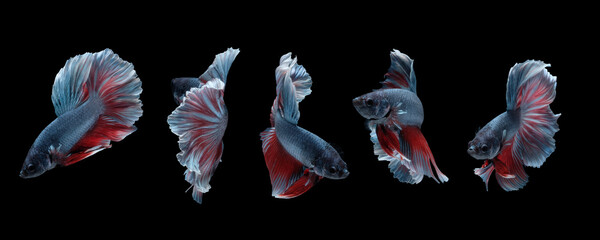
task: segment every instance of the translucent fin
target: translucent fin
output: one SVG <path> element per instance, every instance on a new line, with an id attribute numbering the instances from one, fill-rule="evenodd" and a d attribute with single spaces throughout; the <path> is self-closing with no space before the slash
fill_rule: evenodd
<path id="1" fill-rule="evenodd" d="M 216 55 L 213 62 L 207 69 L 199 78 L 187 77 L 177 78 L 173 79 L 171 83 L 173 95 L 176 103 L 180 104 L 185 96 L 185 93 L 195 87 L 200 88 L 209 81 L 215 79 L 219 79 L 226 84 L 228 72 L 233 62 L 241 50 L 237 49 L 229 48 L 224 52 Z"/>
<path id="2" fill-rule="evenodd" d="M 377 141 L 375 149 L 380 148 L 387 156 L 396 160 L 391 162 L 389 166 L 395 177 L 401 181 L 411 183 L 419 183 L 422 179 L 424 175 L 432 178 L 439 183 L 447 182 L 448 178 L 439 170 L 427 143 L 419 128 L 412 126 L 405 126 L 401 129 L 394 127 L 390 127 L 384 124 L 378 124 L 375 129 L 375 140 L 372 133 L 372 140 Z M 432 164 L 437 174 L 437 178 L 433 173 L 431 166 Z M 412 181 L 407 181 L 408 177 L 405 174 L 410 174 Z"/>
<path id="3" fill-rule="evenodd" d="M 385 75 L 386 79 L 382 83 L 384 88 L 397 88 L 409 90 L 416 94 L 416 77 L 413 70 L 413 60 L 409 58 L 406 54 L 404 54 L 399 51 L 394 49 L 390 54 L 391 64 L 388 71 Z"/>
<path id="4" fill-rule="evenodd" d="M 426 140 L 418 127 L 410 126 L 403 126 L 399 136 L 401 153 L 409 159 L 412 166 L 417 175 L 424 175 L 434 179 L 437 183 L 443 183 L 448 181 L 448 177 L 443 174 L 439 169 L 437 165 Z M 433 172 L 431 166 L 433 166 L 437 175 L 437 179 Z"/>
<path id="5" fill-rule="evenodd" d="M 304 175 L 297 180 L 284 192 L 280 194 L 273 196 L 277 198 L 287 199 L 296 197 L 301 195 L 307 191 L 315 185 L 319 181 L 324 177 L 320 176 L 312 172 L 305 168 Z"/>
<path id="6" fill-rule="evenodd" d="M 206 193 L 210 188 L 209 181 L 221 159 L 223 148 L 222 138 L 226 129 L 228 117 L 227 111 L 223 99 L 224 83 L 217 78 L 208 82 L 201 88 L 192 88 L 186 95 L 182 104 L 169 116 L 167 120 L 172 132 L 179 137 L 179 146 L 182 151 L 176 155 L 181 165 L 187 168 L 185 175 L 187 181 L 191 183 L 194 187 L 194 199 L 200 203 L 202 194 L 199 192 Z"/>
<path id="7" fill-rule="evenodd" d="M 555 133 L 559 130 L 557 120 L 561 114 L 554 114 L 549 106 L 555 98 L 556 92 L 556 77 L 550 75 L 546 69 L 549 65 L 539 61 L 529 61 L 516 65 L 510 70 L 507 88 L 507 108 L 510 110 L 515 110 L 520 112 L 520 126 L 517 133 L 514 137 L 514 142 L 512 146 L 512 156 L 518 161 L 522 162 L 525 166 L 536 167 L 540 167 L 555 149 L 555 141 L 553 137 Z"/>
<path id="8" fill-rule="evenodd" d="M 479 176 L 481 177 L 485 184 L 486 190 L 487 192 L 488 190 L 488 185 L 489 179 L 491 175 L 494 171 L 494 164 L 490 160 L 486 160 L 484 164 L 483 164 L 481 168 L 478 168 L 474 169 L 474 173 Z"/>
<path id="9" fill-rule="evenodd" d="M 65 159 L 62 165 L 70 165 L 111 146 L 110 141 L 119 142 L 137 129 L 133 124 L 142 116 L 141 102 L 139 98 L 142 91 L 141 82 L 137 76 L 132 64 L 123 60 L 109 49 L 92 54 L 88 53 L 74 57 L 68 61 L 66 65 L 59 73 L 53 87 L 53 103 L 58 116 L 80 105 L 82 101 L 101 101 L 102 113 L 92 128 L 70 150 L 70 156 Z M 75 91 L 67 94 L 63 91 Z M 78 84 L 80 89 L 75 89 Z"/>
<path id="10" fill-rule="evenodd" d="M 228 72 L 233 62 L 240 51 L 239 49 L 228 48 L 225 52 L 216 55 L 214 60 L 212 64 L 208 68 L 199 78 L 200 82 L 203 84 L 214 79 L 221 79 L 226 84 Z"/>
<path id="11" fill-rule="evenodd" d="M 528 176 L 525 172 L 523 165 L 512 153 L 511 147 L 514 143 L 510 141 L 505 144 L 501 150 L 500 154 L 492 160 L 496 169 L 496 178 L 500 186 L 506 191 L 513 191 L 518 190 L 522 188 L 527 184 L 528 180 Z"/>
<path id="12" fill-rule="evenodd" d="M 62 67 L 56 76 L 52 90 L 51 98 L 57 116 L 59 116 L 66 112 L 71 110 L 82 104 L 88 97 L 88 89 L 86 84 L 89 78 L 92 63 L 96 58 L 96 54 L 88 53 L 78 55 L 68 60 L 63 68 Z"/>
<path id="13" fill-rule="evenodd" d="M 371 132 L 370 135 L 370 139 L 374 145 L 374 152 L 378 157 L 378 161 L 388 161 L 390 162 L 388 166 L 391 173 L 393 173 L 395 178 L 402 182 L 413 184 L 419 183 L 423 177 L 414 177 L 416 173 L 409 168 L 409 164 L 410 160 L 400 153 L 400 148 L 397 132 L 382 125 L 370 125 Z"/>
<path id="14" fill-rule="evenodd" d="M 296 124 L 300 116 L 298 105 L 305 97 L 311 93 L 312 82 L 311 78 L 304 68 L 303 66 L 297 64 L 297 58 L 291 58 L 291 52 L 282 56 L 280 60 L 280 64 L 276 70 L 277 96 L 271 113 L 278 112 L 289 122 Z"/>
<path id="15" fill-rule="evenodd" d="M 280 59 L 280 64 L 276 70 L 276 78 L 278 87 L 284 76 L 288 73 L 295 90 L 295 95 L 297 102 L 301 102 L 304 98 L 312 92 L 311 88 L 312 84 L 312 80 L 310 76 L 302 65 L 297 65 L 297 58 L 292 59 L 290 53 L 283 55 Z"/>

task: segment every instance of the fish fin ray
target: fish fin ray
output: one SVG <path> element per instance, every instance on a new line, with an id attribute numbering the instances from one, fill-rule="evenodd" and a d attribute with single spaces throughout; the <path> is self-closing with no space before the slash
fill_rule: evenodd
<path id="1" fill-rule="evenodd" d="M 549 106 L 555 98 L 556 94 L 556 77 L 551 75 L 546 69 L 549 65 L 542 62 L 529 60 L 523 63 L 517 64 L 510 70 L 507 88 L 507 109 L 517 111 L 519 111 L 520 121 L 520 125 L 518 130 L 514 137 L 511 155 L 526 166 L 535 167 L 540 167 L 556 148 L 555 145 L 554 135 L 559 129 L 557 121 L 561 114 L 554 114 Z"/>
<path id="2" fill-rule="evenodd" d="M 229 48 L 224 52 L 216 55 L 214 61 L 202 75 L 198 78 L 201 83 L 204 84 L 213 79 L 220 79 L 226 84 L 228 72 L 233 62 L 241 50 L 237 49 Z"/>
<path id="3" fill-rule="evenodd" d="M 227 125 L 228 115 L 223 97 L 224 83 L 217 78 L 208 82 L 200 88 L 193 88 L 187 92 L 183 102 L 169 117 L 167 121 L 172 132 L 179 137 L 179 146 L 182 151 L 176 155 L 181 165 L 186 167 L 185 179 L 194 186 L 193 196 L 196 201 L 201 203 L 202 193 L 208 192 L 210 188 L 209 182 L 221 159 L 223 151 L 223 144 L 222 139 Z"/>
<path id="4" fill-rule="evenodd" d="M 518 190 L 524 187 L 528 181 L 528 176 L 525 172 L 522 162 L 513 155 L 512 150 L 510 146 L 514 144 L 510 141 L 504 145 L 500 153 L 497 157 L 493 159 L 493 163 L 496 170 L 496 179 L 501 188 L 507 191 L 513 191 Z"/>
<path id="5" fill-rule="evenodd" d="M 420 176 L 421 179 L 423 174 L 424 175 L 434 179 L 436 182 L 440 183 L 447 182 L 449 179 L 438 168 L 432 153 L 425 138 L 422 134 L 420 128 L 413 126 L 403 126 L 399 133 L 400 151 L 410 160 L 411 169 L 415 171 L 415 174 Z M 434 169 L 437 175 L 434 175 L 433 171 Z"/>
<path id="6" fill-rule="evenodd" d="M 475 168 L 474 171 L 475 174 L 481 177 L 485 184 L 486 190 L 487 192 L 488 190 L 488 184 L 491 174 L 494 172 L 495 168 L 493 162 L 489 160 L 485 160 L 485 161 L 481 168 Z"/>
<path id="7" fill-rule="evenodd" d="M 410 160 L 406 158 L 400 150 L 400 144 L 398 136 L 398 131 L 395 127 L 391 127 L 384 124 L 370 124 L 371 133 L 370 138 L 374 145 L 374 152 L 378 157 L 378 161 L 389 161 L 388 167 L 395 178 L 402 182 L 413 184 L 419 183 L 421 179 L 414 177 L 414 172 L 409 168 Z"/>
<path id="8" fill-rule="evenodd" d="M 308 169 L 305 169 L 303 175 L 291 185 L 288 189 L 281 193 L 274 196 L 274 197 L 283 199 L 287 199 L 296 197 L 301 195 L 307 191 L 315 185 L 319 181 L 323 178 L 323 177 L 316 174 Z"/>
<path id="9" fill-rule="evenodd" d="M 91 101 L 95 99 L 102 103 L 97 105 L 103 109 L 94 126 L 70 149 L 71 154 L 58 163 L 65 165 L 70 165 L 109 147 L 111 141 L 118 142 L 122 140 L 137 129 L 134 124 L 142 114 L 142 104 L 139 98 L 142 91 L 141 83 L 131 63 L 123 60 L 109 48 L 99 52 L 80 55 L 68 60 L 64 68 L 60 70 L 54 83 L 52 98 L 56 113 L 59 116 L 65 112 L 73 109 L 86 101 Z M 67 94 L 66 91 L 74 91 Z"/>
<path id="10" fill-rule="evenodd" d="M 399 51 L 394 49 L 390 55 L 391 64 L 388 71 L 385 75 L 385 79 L 382 83 L 383 87 L 381 88 L 397 88 L 409 90 L 416 94 L 416 77 L 414 73 L 413 66 L 413 60 L 405 54 L 404 54 Z"/>
<path id="11" fill-rule="evenodd" d="M 310 76 L 306 71 L 303 66 L 297 64 L 297 58 L 291 58 L 291 52 L 282 56 L 280 60 L 280 65 L 276 68 L 277 96 L 272 109 L 272 113 L 280 113 L 288 121 L 292 123 L 297 124 L 300 114 L 298 105 L 305 97 L 311 93 L 312 80 Z"/>

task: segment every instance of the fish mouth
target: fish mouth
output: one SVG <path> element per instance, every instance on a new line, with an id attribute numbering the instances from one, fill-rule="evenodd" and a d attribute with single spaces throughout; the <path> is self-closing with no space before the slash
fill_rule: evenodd
<path id="1" fill-rule="evenodd" d="M 335 180 L 339 180 L 347 178 L 350 173 L 349 172 L 347 169 L 344 169 L 343 172 L 342 171 L 340 175 L 338 175 L 328 176 L 327 178 Z"/>
<path id="2" fill-rule="evenodd" d="M 33 178 L 35 176 L 25 173 L 24 171 L 20 171 L 19 176 L 20 178 L 25 179 Z"/>
<path id="3" fill-rule="evenodd" d="M 379 118 L 367 118 L 367 120 L 371 121 L 384 120 L 388 118 L 389 117 L 390 117 L 392 111 L 391 110 L 387 112 L 383 117 Z"/>

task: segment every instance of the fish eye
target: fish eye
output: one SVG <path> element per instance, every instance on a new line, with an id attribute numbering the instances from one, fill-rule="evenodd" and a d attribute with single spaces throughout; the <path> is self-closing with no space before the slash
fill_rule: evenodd
<path id="1" fill-rule="evenodd" d="M 369 98 L 369 99 L 366 100 L 366 105 L 370 107 L 371 106 L 373 106 L 374 102 L 373 100 Z"/>
<path id="2" fill-rule="evenodd" d="M 26 171 L 29 172 L 33 172 L 36 168 L 37 167 L 33 164 L 28 164 L 26 168 Z"/>
<path id="3" fill-rule="evenodd" d="M 487 145 L 485 144 L 484 143 L 481 147 L 481 149 L 483 152 L 487 152 L 489 149 Z"/>
<path id="4" fill-rule="evenodd" d="M 331 167 L 327 170 L 330 171 L 328 172 L 332 174 L 336 172 L 336 168 L 335 167 Z"/>

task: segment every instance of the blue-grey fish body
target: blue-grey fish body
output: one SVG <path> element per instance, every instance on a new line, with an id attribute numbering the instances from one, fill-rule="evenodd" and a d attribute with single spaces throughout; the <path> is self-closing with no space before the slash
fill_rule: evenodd
<path id="1" fill-rule="evenodd" d="M 557 120 L 561 114 L 554 114 L 549 106 L 554 100 L 556 93 L 556 77 L 552 76 L 546 69 L 549 65 L 539 61 L 529 60 L 522 63 L 516 64 L 509 71 L 506 94 L 507 110 L 496 117 L 478 131 L 474 139 L 468 143 L 468 152 L 473 158 L 485 161 L 482 167 L 474 170 L 475 174 L 481 177 L 487 189 L 490 176 L 495 172 L 498 184 L 506 191 L 513 191 L 523 188 L 528 181 L 528 176 L 525 172 L 524 166 L 535 167 L 540 167 L 555 149 L 554 134 L 559 130 Z"/>
<path id="2" fill-rule="evenodd" d="M 389 161 L 389 169 L 399 181 L 413 184 L 420 183 L 424 175 L 432 178 L 438 182 L 445 182 L 449 180 L 438 168 L 428 144 L 420 129 L 424 119 L 424 113 L 422 104 L 416 93 L 416 79 L 413 67 L 413 60 L 401 52 L 395 50 L 390 53 L 391 63 L 382 88 L 360 96 L 353 99 L 353 104 L 359 114 L 368 120 L 368 126 L 371 131 L 371 140 L 374 145 L 374 152 L 380 161 Z M 438 176 L 434 175 L 433 168 Z"/>
<path id="3" fill-rule="evenodd" d="M 308 168 L 313 169 L 318 175 L 327 177 L 334 179 L 344 178 L 347 172 L 345 172 L 346 166 L 335 149 L 331 145 L 321 138 L 314 134 L 296 125 L 289 122 L 278 114 L 274 115 L 275 122 L 274 126 L 279 142 L 286 150 L 292 156 Z M 330 174 L 330 172 L 339 174 Z"/>
<path id="4" fill-rule="evenodd" d="M 71 58 L 59 72 L 56 77 L 52 93 L 52 99 L 57 118 L 44 129 L 36 139 L 30 149 L 19 175 L 24 178 L 36 177 L 58 165 L 66 166 L 75 163 L 111 146 L 110 141 L 118 142 L 136 130 L 134 124 L 142 114 L 140 96 L 141 90 L 141 83 L 134 70 L 132 64 L 122 60 L 109 49 L 96 53 L 88 53 Z"/>
<path id="5" fill-rule="evenodd" d="M 276 69 L 277 91 L 277 96 L 274 102 L 271 113 L 271 126 L 261 133 L 262 146 L 266 164 L 270 174 L 272 186 L 272 196 L 279 198 L 291 198 L 296 197 L 304 193 L 323 177 L 333 179 L 343 179 L 349 175 L 346 164 L 335 149 L 328 143 L 316 135 L 298 126 L 298 121 L 300 114 L 298 103 L 311 93 L 310 88 L 312 84 L 311 78 L 303 67 L 297 64 L 297 58 L 291 59 L 291 52 L 280 57 L 280 66 Z"/>

